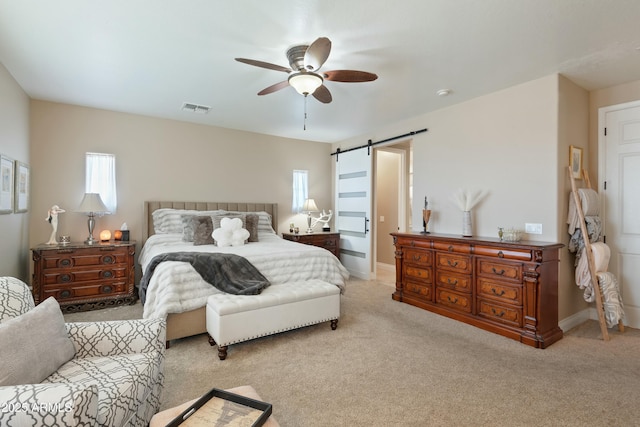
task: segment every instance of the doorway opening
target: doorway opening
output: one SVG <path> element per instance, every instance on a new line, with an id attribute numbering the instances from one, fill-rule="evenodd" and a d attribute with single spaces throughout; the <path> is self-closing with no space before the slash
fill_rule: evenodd
<path id="1" fill-rule="evenodd" d="M 405 232 L 411 229 L 411 210 L 413 181 L 412 140 L 406 140 L 398 143 L 383 146 L 374 150 L 373 209 L 372 222 L 373 236 L 373 263 L 374 277 L 380 282 L 395 287 L 395 249 L 391 232 Z"/>

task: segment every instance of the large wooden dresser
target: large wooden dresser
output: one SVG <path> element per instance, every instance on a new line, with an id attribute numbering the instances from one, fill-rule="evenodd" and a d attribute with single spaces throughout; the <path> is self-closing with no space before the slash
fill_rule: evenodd
<path id="1" fill-rule="evenodd" d="M 558 268 L 560 244 L 529 241 L 513 242 L 503 242 L 498 239 L 469 238 L 452 235 L 412 233 L 392 233 L 395 247 L 396 271 L 396 289 L 392 298 L 487 330 L 538 348 L 545 348 L 562 338 L 563 333 L 558 324 Z"/>
<path id="2" fill-rule="evenodd" d="M 67 312 L 82 311 L 124 304 L 133 304 L 136 299 L 134 292 L 135 278 L 134 262 L 135 242 L 113 241 L 91 245 L 73 243 L 66 245 L 40 245 L 32 249 L 34 265 L 34 270 L 32 283 L 34 299 L 37 305 L 51 295 L 58 301 L 63 311 Z"/>

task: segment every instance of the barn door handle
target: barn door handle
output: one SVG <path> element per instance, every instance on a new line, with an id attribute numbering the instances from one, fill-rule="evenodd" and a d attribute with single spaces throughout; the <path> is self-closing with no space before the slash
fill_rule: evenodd
<path id="1" fill-rule="evenodd" d="M 369 219 L 365 217 L 364 220 L 364 234 L 367 234 L 369 231 L 368 225 L 369 221 Z"/>

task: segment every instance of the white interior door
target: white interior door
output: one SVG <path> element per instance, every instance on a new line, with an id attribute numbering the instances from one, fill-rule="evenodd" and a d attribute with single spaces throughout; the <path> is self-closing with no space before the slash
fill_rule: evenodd
<path id="1" fill-rule="evenodd" d="M 625 324 L 634 328 L 640 328 L 640 102 L 616 107 L 609 107 L 604 112 L 605 131 L 604 144 L 600 143 L 600 194 L 604 194 L 604 228 L 607 244 L 611 249 L 611 258 L 609 270 L 616 275 L 620 286 L 625 313 Z"/>
<path id="2" fill-rule="evenodd" d="M 358 149 L 344 153 L 339 153 L 336 165 L 336 201 L 336 227 L 341 239 L 340 246 L 340 260 L 351 274 L 362 279 L 369 279 L 372 270 L 371 257 L 371 234 L 370 230 L 372 177 L 372 158 L 367 149 Z"/>

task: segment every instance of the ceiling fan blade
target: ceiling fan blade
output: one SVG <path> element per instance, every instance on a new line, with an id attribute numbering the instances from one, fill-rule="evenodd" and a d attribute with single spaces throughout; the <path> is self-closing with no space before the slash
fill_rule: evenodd
<path id="1" fill-rule="evenodd" d="M 289 86 L 289 82 L 287 81 L 283 81 L 270 86 L 258 92 L 258 95 L 266 95 L 277 91 L 287 87 Z"/>
<path id="2" fill-rule="evenodd" d="M 375 74 L 367 72 L 354 70 L 334 70 L 332 71 L 327 71 L 323 73 L 326 80 L 340 82 L 367 82 L 375 80 L 379 77 Z"/>
<path id="3" fill-rule="evenodd" d="M 326 103 L 330 103 L 332 100 L 332 96 L 329 90 L 323 85 L 321 85 L 314 91 L 313 96 L 319 101 L 326 104 Z"/>
<path id="4" fill-rule="evenodd" d="M 289 68 L 274 64 L 266 62 L 249 59 L 243 58 L 235 58 L 236 61 L 241 62 L 246 64 L 277 71 L 289 73 L 293 71 Z"/>
<path id="5" fill-rule="evenodd" d="M 329 56 L 331 49 L 331 41 L 325 37 L 320 37 L 311 44 L 307 49 L 304 56 L 304 66 L 306 70 L 313 71 L 318 70 L 322 66 Z"/>

